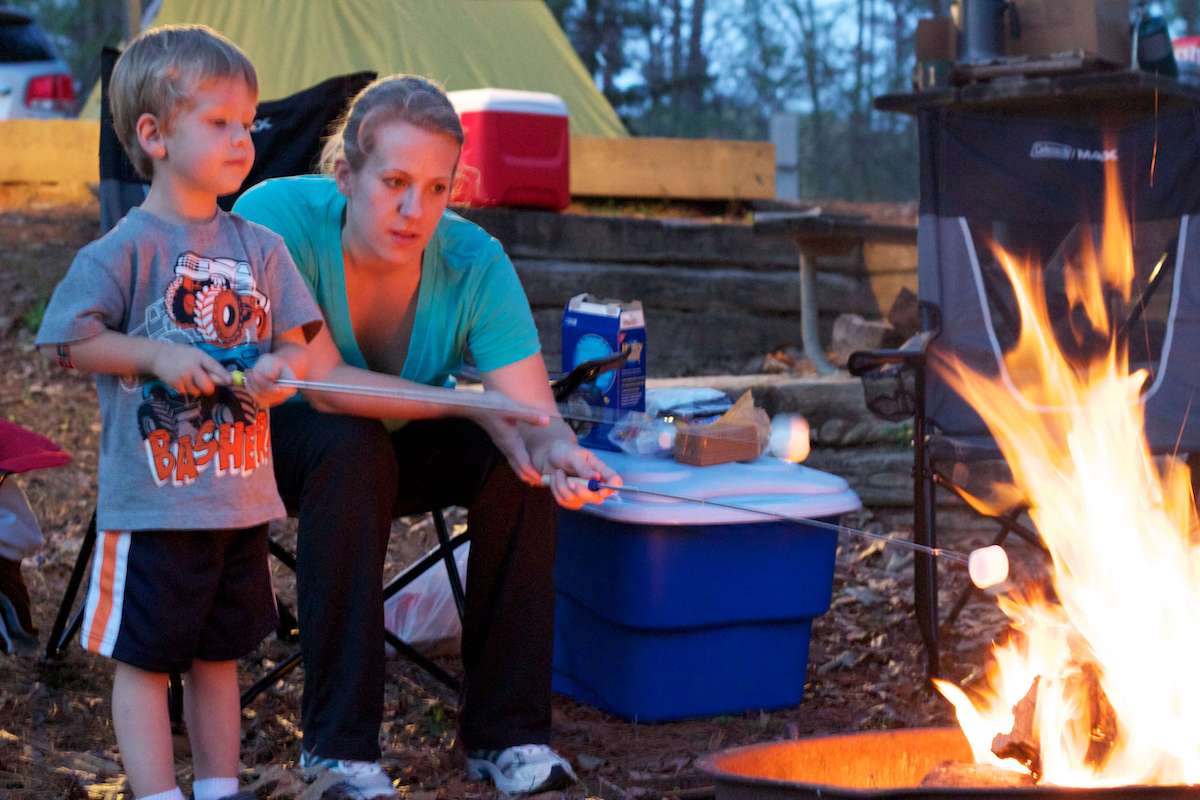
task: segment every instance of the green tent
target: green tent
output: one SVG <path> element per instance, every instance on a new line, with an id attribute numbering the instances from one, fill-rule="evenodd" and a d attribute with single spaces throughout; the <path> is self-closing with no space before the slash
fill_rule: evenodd
<path id="1" fill-rule="evenodd" d="M 384 74 L 399 72 L 423 74 L 440 81 L 448 91 L 489 87 L 549 92 L 562 97 L 569 109 L 572 134 L 611 137 L 628 135 L 615 112 L 597 88 L 543 0 L 181 0 L 163 0 L 147 24 L 203 23 L 228 36 L 246 52 L 258 70 L 262 100 L 281 98 L 338 74 L 369 70 Z M 98 92 L 93 91 L 83 115 L 97 117 Z"/>

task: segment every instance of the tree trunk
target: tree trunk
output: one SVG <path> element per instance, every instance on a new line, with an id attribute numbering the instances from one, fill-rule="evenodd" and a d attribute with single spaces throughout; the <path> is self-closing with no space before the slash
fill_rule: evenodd
<path id="1" fill-rule="evenodd" d="M 865 105 L 866 83 L 864 76 L 869 57 L 866 47 L 867 23 L 867 0 L 856 0 L 856 13 L 858 29 L 854 53 L 854 80 L 850 120 L 849 140 L 852 153 L 860 154 L 864 152 Z M 867 159 L 856 157 L 854 167 L 854 187 L 848 187 L 850 196 L 860 196 L 866 189 L 868 167 Z"/>
<path id="2" fill-rule="evenodd" d="M 617 90 L 615 86 L 615 78 L 625 64 L 622 49 L 622 45 L 624 26 L 622 19 L 621 24 L 610 22 L 603 30 L 603 42 L 601 48 L 603 55 L 603 63 L 601 71 L 601 90 L 608 96 Z"/>
<path id="3" fill-rule="evenodd" d="M 595 76 L 599 66 L 597 57 L 605 20 L 604 15 L 603 0 L 586 0 L 578 25 L 576 48 L 581 59 L 590 76 Z"/>
<path id="4" fill-rule="evenodd" d="M 682 0 L 671 0 L 670 4 L 671 20 L 670 48 L 671 52 L 670 67 L 670 79 L 673 83 L 672 94 L 678 94 L 678 85 L 684 73 L 683 48 L 683 17 Z"/>
<path id="5" fill-rule="evenodd" d="M 658 29 L 662 7 L 656 0 L 644 0 L 639 15 L 639 24 L 648 49 L 648 56 L 643 67 L 643 80 L 652 113 L 660 107 L 664 87 L 666 66 L 662 51 L 663 41 Z"/>
<path id="6" fill-rule="evenodd" d="M 888 82 L 889 89 L 894 90 L 900 89 L 907 83 L 910 69 L 909 58 L 911 38 L 912 34 L 907 27 L 908 13 L 903 0 L 894 0 L 893 30 L 894 56 L 892 73 Z"/>
<path id="7" fill-rule="evenodd" d="M 703 49 L 703 35 L 706 0 L 693 0 L 692 5 L 687 57 L 687 102 L 685 106 L 690 115 L 694 117 L 701 112 L 703 101 L 703 93 L 707 79 L 707 64 Z"/>
<path id="8" fill-rule="evenodd" d="M 805 73 L 804 79 L 810 106 L 811 143 L 809 163 L 814 165 L 821 161 L 827 167 L 836 160 L 828 153 L 823 111 L 823 75 L 826 66 L 822 51 L 823 44 L 814 0 L 789 0 L 789 7 L 798 23 L 799 40 L 798 45 Z M 829 169 L 810 167 L 812 187 L 819 194 L 826 194 L 830 183 Z"/>

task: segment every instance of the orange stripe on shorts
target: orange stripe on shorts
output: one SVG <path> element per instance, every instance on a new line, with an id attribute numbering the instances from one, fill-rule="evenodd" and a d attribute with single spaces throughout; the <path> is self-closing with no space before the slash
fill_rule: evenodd
<path id="1" fill-rule="evenodd" d="M 117 549 L 120 536 L 111 532 L 102 532 L 103 545 L 101 570 L 99 577 L 99 597 L 89 629 L 89 636 L 86 649 L 94 652 L 99 651 L 113 606 L 113 597 L 117 556 Z"/>

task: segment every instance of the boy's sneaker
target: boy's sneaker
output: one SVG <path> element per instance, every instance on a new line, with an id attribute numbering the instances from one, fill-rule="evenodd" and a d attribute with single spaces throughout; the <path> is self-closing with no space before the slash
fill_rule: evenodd
<path id="1" fill-rule="evenodd" d="M 343 760 L 324 758 L 302 751 L 300 761 L 303 780 L 312 783 L 326 774 L 334 775 L 337 780 L 329 789 L 336 789 L 338 797 L 352 798 L 354 800 L 367 800 L 371 798 L 394 798 L 398 796 L 390 780 L 378 762 Z"/>
<path id="2" fill-rule="evenodd" d="M 498 789 L 507 794 L 530 794 L 567 788 L 578 781 L 571 764 L 546 745 L 532 744 L 510 747 L 501 751 L 473 751 L 468 754 L 468 778 L 472 780 L 491 780 Z"/>
<path id="3" fill-rule="evenodd" d="M 20 562 L 8 559 L 0 558 L 0 650 L 10 654 L 16 652 L 35 652 L 37 645 L 37 630 L 32 623 L 30 598 L 20 571 Z"/>

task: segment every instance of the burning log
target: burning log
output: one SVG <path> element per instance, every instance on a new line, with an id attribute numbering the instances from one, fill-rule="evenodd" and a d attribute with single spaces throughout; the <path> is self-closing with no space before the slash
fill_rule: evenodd
<path id="1" fill-rule="evenodd" d="M 1099 769 L 1105 764 L 1116 742 L 1119 729 L 1116 714 L 1102 687 L 1100 669 L 1093 661 L 1080 664 L 1077 672 L 1066 681 L 1065 693 L 1069 696 L 1083 696 L 1087 698 L 1085 713 L 1076 722 L 1086 733 L 1089 743 L 1084 762 Z M 1040 738 L 1036 716 L 1038 693 L 1041 677 L 1035 679 L 1026 695 L 1014 707 L 1014 726 L 1008 734 L 999 734 L 993 739 L 991 750 L 998 758 L 1013 758 L 1030 770 L 1035 781 L 1041 775 Z"/>
<path id="2" fill-rule="evenodd" d="M 1100 683 L 1100 668 L 1094 663 L 1090 662 L 1083 665 L 1080 678 L 1085 684 L 1088 701 L 1088 715 L 1086 719 L 1089 725 L 1088 735 L 1090 741 L 1085 758 L 1085 763 L 1100 769 L 1106 763 L 1118 736 L 1119 727 L 1115 711 L 1112 707 Z"/>
<path id="3" fill-rule="evenodd" d="M 993 753 L 1001 759 L 1012 758 L 1025 766 L 1035 779 L 1040 775 L 1040 744 L 1036 722 L 1037 695 L 1041 677 L 1034 680 L 1029 690 L 1013 709 L 1014 715 L 1013 729 L 1007 734 L 999 734 L 993 740 L 991 747 Z"/>
<path id="4" fill-rule="evenodd" d="M 1037 677 L 1023 698 L 1013 707 L 1014 723 L 1009 733 L 995 735 L 991 747 L 992 752 L 1001 759 L 1013 759 L 1028 768 L 1029 775 L 985 764 L 953 762 L 943 763 L 926 775 L 920 785 L 935 787 L 1012 787 L 1036 785 L 1041 777 L 1041 746 L 1037 720 L 1037 701 L 1042 679 Z M 1086 711 L 1077 722 L 1086 729 L 1090 741 L 1085 761 L 1099 769 L 1106 762 L 1117 739 L 1118 725 L 1115 712 L 1101 686 L 1099 666 L 1092 662 L 1084 662 L 1067 682 L 1066 693 L 1072 696 L 1087 696 Z"/>

